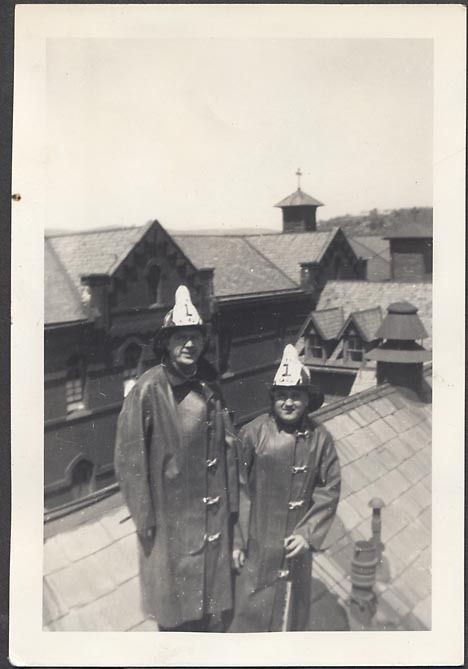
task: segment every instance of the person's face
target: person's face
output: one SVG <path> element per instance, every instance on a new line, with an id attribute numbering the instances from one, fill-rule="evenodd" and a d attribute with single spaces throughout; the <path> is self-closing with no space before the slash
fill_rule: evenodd
<path id="1" fill-rule="evenodd" d="M 172 361 L 179 365 L 192 365 L 197 362 L 202 352 L 204 344 L 204 338 L 202 333 L 198 328 L 184 327 L 177 329 L 170 335 L 167 346 L 169 355 Z"/>
<path id="2" fill-rule="evenodd" d="M 279 388 L 273 391 L 273 408 L 275 413 L 279 420 L 286 424 L 293 425 L 299 422 L 305 413 L 308 407 L 308 395 L 307 391 L 292 387 L 293 388 Z"/>

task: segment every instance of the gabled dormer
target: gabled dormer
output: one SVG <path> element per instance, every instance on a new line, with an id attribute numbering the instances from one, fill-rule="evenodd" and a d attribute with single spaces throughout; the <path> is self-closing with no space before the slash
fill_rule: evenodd
<path id="1" fill-rule="evenodd" d="M 311 312 L 299 334 L 298 344 L 296 345 L 306 364 L 312 365 L 325 363 L 335 347 L 337 336 L 343 325 L 344 320 L 343 315 L 343 310 L 340 308 L 332 308 L 324 310 Z"/>
<path id="2" fill-rule="evenodd" d="M 380 306 L 374 308 L 353 312 L 348 317 L 337 337 L 339 341 L 340 352 L 337 358 L 342 360 L 343 364 L 349 364 L 352 366 L 360 366 L 364 361 L 364 357 L 366 352 L 375 346 L 378 341 L 377 333 L 382 321 L 382 312 Z"/>

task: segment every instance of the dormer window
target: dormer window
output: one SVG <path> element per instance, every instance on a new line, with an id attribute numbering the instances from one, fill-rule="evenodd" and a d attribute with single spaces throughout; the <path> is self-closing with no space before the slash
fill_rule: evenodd
<path id="1" fill-rule="evenodd" d="M 123 392 L 125 398 L 135 383 L 138 376 L 138 371 L 142 350 L 140 346 L 136 343 L 132 343 L 127 346 L 124 353 L 123 360 L 124 367 L 123 372 Z"/>
<path id="2" fill-rule="evenodd" d="M 347 356 L 349 360 L 356 362 L 361 362 L 363 359 L 364 348 L 362 340 L 358 335 L 349 335 L 347 339 Z"/>
<path id="3" fill-rule="evenodd" d="M 74 356 L 67 361 L 66 396 L 67 412 L 69 413 L 81 410 L 85 408 L 84 397 L 84 392 L 86 373 L 85 362 L 83 356 Z"/>
<path id="4" fill-rule="evenodd" d="M 309 334 L 309 352 L 311 357 L 318 359 L 322 359 L 323 355 L 323 350 L 322 341 L 320 336 L 316 334 Z"/>

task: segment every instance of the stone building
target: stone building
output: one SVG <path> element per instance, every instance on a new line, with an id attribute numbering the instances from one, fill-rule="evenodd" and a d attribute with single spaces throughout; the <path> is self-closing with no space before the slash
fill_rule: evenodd
<path id="1" fill-rule="evenodd" d="M 204 319 L 211 323 L 213 337 L 208 356 L 218 369 L 225 399 L 237 422 L 243 422 L 268 404 L 268 384 L 284 345 L 295 340 L 302 322 L 315 306 L 327 281 L 339 277 L 353 280 L 362 278 L 363 265 L 340 229 L 324 232 L 314 230 L 316 202 L 300 191 L 297 212 L 295 198 L 283 207 L 283 232 L 278 234 L 217 236 L 171 235 L 156 221 L 141 227 L 49 235 L 45 241 L 45 496 L 49 508 L 86 495 L 113 482 L 113 453 L 116 421 L 124 396 L 140 372 L 158 361 L 152 346 L 153 336 L 172 304 L 176 286 L 185 282 Z M 295 232 L 289 231 L 293 219 Z"/>

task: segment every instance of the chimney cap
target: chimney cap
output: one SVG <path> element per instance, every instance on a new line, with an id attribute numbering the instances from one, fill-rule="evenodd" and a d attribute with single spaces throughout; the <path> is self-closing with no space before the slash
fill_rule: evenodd
<path id="1" fill-rule="evenodd" d="M 388 314 L 415 314 L 418 312 L 418 308 L 410 303 L 406 301 L 397 302 L 393 303 L 388 306 Z"/>
<path id="2" fill-rule="evenodd" d="M 387 309 L 387 314 L 376 333 L 375 337 L 387 340 L 413 341 L 418 339 L 422 339 L 428 336 L 423 324 L 417 314 L 418 310 L 417 307 L 406 301 L 391 303 Z"/>
<path id="3" fill-rule="evenodd" d="M 413 349 L 395 349 L 378 347 L 371 350 L 365 354 L 365 359 L 387 363 L 412 364 L 423 363 L 432 359 L 432 352 L 420 347 Z"/>

